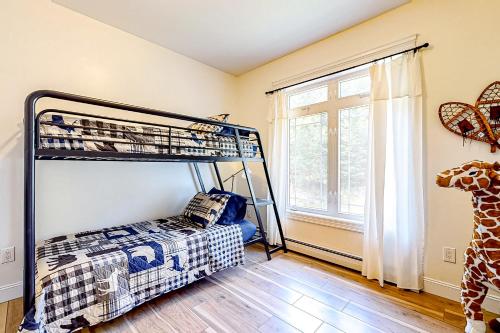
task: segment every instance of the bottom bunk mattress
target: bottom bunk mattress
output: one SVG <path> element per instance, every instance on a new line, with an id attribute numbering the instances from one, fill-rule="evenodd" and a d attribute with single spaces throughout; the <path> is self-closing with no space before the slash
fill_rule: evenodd
<path id="1" fill-rule="evenodd" d="M 70 332 L 115 318 L 146 301 L 226 268 L 244 264 L 244 248 L 241 228 L 237 225 L 215 225 L 206 230 L 196 226 L 183 216 L 178 216 L 165 219 L 156 220 L 57 237 L 38 243 L 36 249 L 36 268 L 35 305 L 26 316 L 19 330 L 25 332 Z"/>

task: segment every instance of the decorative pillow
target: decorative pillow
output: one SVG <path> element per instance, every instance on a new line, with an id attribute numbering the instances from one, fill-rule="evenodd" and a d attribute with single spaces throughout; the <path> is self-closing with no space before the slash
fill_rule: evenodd
<path id="1" fill-rule="evenodd" d="M 188 128 L 190 129 L 202 131 L 206 131 L 218 133 L 222 132 L 224 128 L 223 126 L 201 123 L 192 123 Z M 229 115 L 230 114 L 218 114 L 220 115 L 216 115 L 207 117 L 207 119 L 208 119 L 220 122 L 227 122 Z"/>
<path id="2" fill-rule="evenodd" d="M 217 224 L 226 225 L 238 224 L 245 218 L 247 206 L 247 202 L 246 198 L 232 192 L 223 191 L 213 188 L 207 193 L 212 194 L 226 194 L 231 196 L 221 216 L 217 222 Z"/>
<path id="3" fill-rule="evenodd" d="M 183 215 L 190 219 L 193 222 L 205 228 L 209 228 L 217 222 L 221 216 L 230 198 L 230 195 L 224 194 L 208 194 L 199 192 L 190 201 L 184 211 Z"/>

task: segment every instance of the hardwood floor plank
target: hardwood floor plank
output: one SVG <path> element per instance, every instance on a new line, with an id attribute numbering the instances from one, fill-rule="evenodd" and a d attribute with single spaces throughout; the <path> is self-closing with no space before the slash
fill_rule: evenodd
<path id="1" fill-rule="evenodd" d="M 265 278 L 280 282 L 280 284 L 298 292 L 320 301 L 338 310 L 342 310 L 349 300 L 340 296 L 329 293 L 324 291 L 320 288 L 308 285 L 293 277 L 288 275 L 285 275 L 280 272 L 261 265 L 254 265 L 244 269 L 265 277 Z"/>
<path id="2" fill-rule="evenodd" d="M 197 285 L 194 285 L 198 290 L 206 294 L 210 298 L 206 301 L 212 301 L 228 303 L 228 305 L 236 308 L 241 308 L 247 315 L 249 321 L 261 321 L 263 322 L 271 317 L 272 315 L 247 298 L 218 283 L 216 283 L 212 280 L 205 279 L 203 288 Z"/>
<path id="3" fill-rule="evenodd" d="M 190 285 L 181 288 L 172 292 L 172 293 L 177 295 L 181 299 L 183 304 L 192 309 L 195 306 L 207 301 L 211 298 L 210 294 L 205 292 L 203 288 L 211 286 L 210 282 L 205 279 L 197 281 Z M 166 295 L 167 297 L 170 293 Z"/>
<path id="4" fill-rule="evenodd" d="M 218 274 L 218 275 L 210 278 L 226 286 L 235 292 L 249 299 L 254 303 L 258 304 L 277 317 L 303 332 L 313 332 L 321 325 L 321 321 L 308 313 L 273 296 L 260 291 L 249 284 L 231 277 L 230 275 Z"/>
<path id="5" fill-rule="evenodd" d="M 3 302 L 5 303 L 0 303 L 0 333 L 5 333 L 7 318 L 7 314 L 8 302 Z"/>
<path id="6" fill-rule="evenodd" d="M 220 332 L 229 333 L 237 331 L 246 332 L 255 332 L 255 328 L 249 329 L 246 327 L 238 331 L 239 324 L 233 320 L 231 320 L 235 318 L 231 318 L 229 321 L 224 320 L 224 314 L 218 313 L 218 307 L 214 306 L 211 302 L 207 302 L 193 308 L 193 311 L 201 318 L 211 326 L 204 332 Z"/>
<path id="7" fill-rule="evenodd" d="M 305 257 L 295 253 L 290 253 L 286 255 L 306 264 L 306 269 L 310 268 L 325 273 L 328 277 L 341 278 L 355 286 L 370 290 L 376 293 L 383 293 L 384 298 L 391 298 L 402 304 L 425 313 L 429 312 L 437 318 L 442 318 L 444 311 L 454 312 L 458 315 L 463 315 L 461 305 L 457 302 L 441 297 L 424 292 L 416 293 L 412 291 L 403 290 L 389 284 L 381 288 L 377 281 L 367 280 L 357 272 L 321 261 L 315 260 L 311 258 Z"/>
<path id="8" fill-rule="evenodd" d="M 282 255 L 270 261 L 263 263 L 266 267 L 270 267 L 278 270 L 284 273 L 289 274 L 293 274 L 292 276 L 297 279 L 304 281 L 307 281 L 308 284 L 314 286 L 321 288 L 324 284 L 328 282 L 327 278 L 318 274 L 310 274 L 303 269 L 297 270 L 297 264 L 288 259 L 288 255 Z M 303 267 L 305 265 L 299 265 Z"/>
<path id="9" fill-rule="evenodd" d="M 387 283 L 382 289 L 377 282 L 373 280 L 368 280 L 359 274 L 350 270 L 333 265 L 329 265 L 320 261 L 313 261 L 312 259 L 291 253 L 286 255 L 289 266 L 298 266 L 303 271 L 305 271 L 312 275 L 317 276 L 316 278 L 322 277 L 328 281 L 324 285 L 341 282 L 343 284 L 352 289 L 361 289 L 365 292 L 369 292 L 375 295 L 381 295 L 385 298 L 389 298 L 399 303 L 407 305 L 414 309 L 417 309 L 437 318 L 442 318 L 446 302 L 460 309 L 460 307 L 457 303 L 449 300 L 439 302 L 435 300 L 438 296 L 432 295 L 433 300 L 426 302 L 424 307 L 421 305 L 422 301 L 416 302 L 412 301 L 416 294 L 415 292 L 402 290 Z M 429 294 L 420 292 L 421 298 L 426 298 Z"/>
<path id="10" fill-rule="evenodd" d="M 201 319 L 187 306 L 182 302 L 182 298 L 175 293 L 170 298 L 168 294 L 156 299 L 148 304 L 161 320 L 165 320 L 178 332 L 193 333 L 205 331 L 209 326 Z"/>
<path id="11" fill-rule="evenodd" d="M 209 325 L 209 326 L 217 331 L 228 332 L 256 332 L 261 325 L 266 322 L 269 318 L 262 315 L 255 319 L 255 313 L 251 313 L 249 308 L 241 307 L 236 307 L 231 302 L 221 300 L 223 301 L 209 301 L 194 307 L 193 311 Z"/>
<path id="12" fill-rule="evenodd" d="M 205 280 L 201 288 L 197 283 L 193 285 L 197 290 L 197 292 L 204 294 L 205 302 L 196 305 L 192 308 L 195 314 L 199 317 L 210 327 L 217 331 L 232 332 L 237 331 L 254 332 L 272 316 L 249 300 L 209 280 Z"/>
<path id="13" fill-rule="evenodd" d="M 412 299 L 418 294 L 412 291 L 405 291 L 387 284 L 382 288 L 379 286 L 378 282 L 370 281 L 365 281 L 365 284 L 357 283 L 342 277 L 330 275 L 326 277 L 329 281 L 325 285 L 333 283 L 336 284 L 340 282 L 341 283 L 348 286 L 349 288 L 357 290 L 361 288 L 364 292 L 368 292 L 373 295 L 376 296 L 382 295 L 384 299 L 390 299 L 396 302 L 425 313 L 436 318 L 442 318 L 445 308 L 443 304 L 437 305 L 437 302 L 429 302 L 428 306 L 423 306 L 418 302 L 413 302 L 407 299 Z M 327 274 L 311 267 L 306 267 L 303 269 L 324 275 Z M 424 298 L 426 293 L 421 293 Z"/>
<path id="14" fill-rule="evenodd" d="M 432 319 L 412 310 L 408 310 L 399 306 L 396 306 L 389 302 L 382 302 L 383 299 L 372 298 L 363 291 L 352 290 L 352 286 L 348 286 L 340 284 L 335 286 L 331 285 L 323 286 L 320 291 L 317 287 L 308 286 L 306 281 L 302 281 L 302 284 L 295 278 L 292 271 L 290 271 L 291 275 L 285 277 L 280 271 L 267 267 L 265 263 L 263 264 L 254 265 L 249 269 L 265 273 L 271 271 L 271 274 L 275 274 L 275 279 L 279 279 L 282 283 L 286 283 L 290 280 L 298 286 L 300 291 L 306 295 L 334 308 L 340 309 L 329 303 L 330 297 L 336 297 L 333 295 L 341 295 L 348 298 L 353 302 L 357 302 L 364 305 L 371 305 L 371 308 L 382 309 L 382 314 L 395 318 L 403 318 L 415 327 L 421 329 L 429 331 L 435 330 L 440 331 L 450 330 L 450 326 L 439 321 L 433 321 Z M 302 265 L 295 268 L 302 269 Z M 293 289 L 293 285 L 287 285 Z M 376 304 L 381 306 L 374 306 Z"/>
<path id="15" fill-rule="evenodd" d="M 457 313 L 450 311 L 447 309 L 444 310 L 443 320 L 447 323 L 451 324 L 457 327 L 463 327 L 466 325 L 466 321 L 462 313 L 457 314 Z"/>
<path id="16" fill-rule="evenodd" d="M 139 332 L 158 333 L 162 333 L 177 332 L 167 320 L 163 321 L 159 320 L 151 311 L 151 309 L 147 303 L 136 308 L 129 312 L 125 315 L 125 319 L 131 324 L 133 328 Z"/>
<path id="17" fill-rule="evenodd" d="M 361 302 L 368 305 L 372 302 L 370 309 L 385 309 L 385 311 L 379 312 L 378 311 L 377 316 L 387 316 L 393 318 L 392 320 L 396 320 L 400 317 L 406 323 L 411 325 L 412 329 L 418 331 L 418 330 L 429 331 L 435 330 L 446 331 L 449 326 L 443 327 L 440 325 L 435 325 L 424 316 L 418 313 L 386 303 L 375 302 L 368 297 L 365 297 Z M 326 291 L 317 289 L 313 287 L 301 283 L 288 276 L 282 275 L 281 273 L 259 264 L 251 266 L 249 269 L 266 275 L 280 281 L 285 284 L 290 288 L 295 289 L 295 288 L 306 295 L 332 307 L 338 309 L 340 309 L 330 302 L 332 296 L 335 300 L 335 296 Z M 357 297 L 353 297 L 350 290 L 334 290 L 339 294 L 346 296 L 350 295 L 351 297 L 359 301 L 361 299 Z M 352 303 L 351 307 L 355 305 Z"/>
<path id="18" fill-rule="evenodd" d="M 429 332 L 459 332 L 462 330 L 450 324 L 445 323 L 442 316 L 437 316 L 432 309 L 422 309 L 419 307 L 414 308 L 410 304 L 404 303 L 400 303 L 392 298 L 385 299 L 380 295 L 375 295 L 358 290 L 352 289 L 338 282 L 328 284 L 323 287 L 326 290 L 333 293 L 339 293 L 344 295 L 349 298 L 351 302 L 368 307 L 376 308 L 379 312 L 394 318 L 405 318 L 406 322 L 414 326 Z"/>
<path id="19" fill-rule="evenodd" d="M 213 329 L 214 328 L 209 327 L 205 330 L 205 333 L 216 333 L 218 332 Z"/>
<path id="20" fill-rule="evenodd" d="M 93 327 L 87 328 L 88 332 L 93 333 L 140 333 L 122 316 L 111 321 L 103 323 Z"/>
<path id="21" fill-rule="evenodd" d="M 343 312 L 362 321 L 380 329 L 384 332 L 399 333 L 413 333 L 417 332 L 421 333 L 425 333 L 426 331 L 407 323 L 406 322 L 383 314 L 377 311 L 372 307 L 370 308 L 358 305 L 354 303 L 350 303 L 344 308 Z"/>
<path id="22" fill-rule="evenodd" d="M 351 332 L 368 333 L 382 332 L 383 331 L 349 315 L 334 309 L 320 302 L 306 296 L 305 296 L 294 304 L 299 308 L 331 325 L 340 330 L 351 333 Z"/>
<path id="23" fill-rule="evenodd" d="M 19 299 L 12 300 L 8 302 L 7 315 L 6 325 L 5 332 L 8 333 L 12 333 L 17 332 L 19 326 L 23 318 L 23 302 L 22 298 L 17 298 Z"/>
<path id="24" fill-rule="evenodd" d="M 276 297 L 290 304 L 292 304 L 302 297 L 302 294 L 287 287 L 280 283 L 279 280 L 275 282 L 274 280 L 268 279 L 261 275 L 256 274 L 244 268 L 238 268 L 229 270 L 223 274 L 231 275 L 232 277 L 240 279 L 263 292 L 267 293 Z M 217 272 L 215 276 L 220 275 Z"/>
<path id="25" fill-rule="evenodd" d="M 245 253 L 246 259 L 249 259 L 255 262 L 266 262 L 267 260 L 265 253 L 264 248 L 261 244 L 255 244 L 253 245 L 245 248 Z M 283 252 L 279 252 L 275 254 L 273 254 L 273 258 L 275 258 L 283 254 L 281 253 Z"/>
<path id="26" fill-rule="evenodd" d="M 299 333 L 300 331 L 285 322 L 274 316 L 273 316 L 260 327 L 259 328 L 259 332 L 264 333 L 271 333 L 269 332 L 278 333 Z"/>
<path id="27" fill-rule="evenodd" d="M 432 309 L 422 309 L 419 305 L 414 306 L 410 302 L 398 300 L 391 296 L 385 297 L 384 292 L 386 288 L 381 288 L 377 291 L 355 284 L 348 280 L 340 279 L 332 271 L 331 276 L 325 276 L 325 274 L 309 269 L 302 260 L 294 255 L 285 254 L 280 256 L 280 260 L 287 260 L 290 256 L 290 261 L 287 262 L 286 269 L 281 269 L 275 264 L 269 264 L 272 262 L 264 262 L 259 265 L 272 269 L 283 274 L 284 272 L 291 277 L 297 279 L 305 284 L 309 284 L 309 276 L 321 275 L 328 280 L 321 288 L 324 291 L 347 298 L 352 302 L 369 307 L 377 308 L 383 314 L 396 318 L 405 318 L 406 321 L 416 327 L 431 332 L 458 332 L 462 330 L 444 322 L 443 321 L 443 315 Z M 296 278 L 298 272 L 302 272 L 300 278 Z M 304 278 L 303 271 L 309 272 Z M 349 271 L 345 274 L 356 275 Z M 371 282 L 362 277 L 367 283 Z M 418 297 L 418 293 L 413 296 Z M 425 313 L 420 313 L 419 310 Z"/>
<path id="28" fill-rule="evenodd" d="M 323 323 L 320 327 L 315 333 L 344 333 L 344 332 L 326 323 Z"/>

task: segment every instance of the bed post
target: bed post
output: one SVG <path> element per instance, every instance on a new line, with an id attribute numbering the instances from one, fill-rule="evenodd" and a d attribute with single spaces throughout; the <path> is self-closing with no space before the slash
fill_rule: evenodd
<path id="1" fill-rule="evenodd" d="M 35 151 L 35 106 L 38 99 L 44 96 L 43 92 L 38 91 L 31 94 L 27 97 L 25 103 L 24 128 L 24 193 L 25 197 L 24 206 L 24 254 L 23 311 L 25 315 L 31 308 L 34 303 L 35 295 Z"/>
<path id="2" fill-rule="evenodd" d="M 224 186 L 220 173 L 219 169 L 217 165 L 217 162 L 213 162 L 213 164 L 217 179 L 219 184 L 220 190 L 224 191 Z"/>
<path id="3" fill-rule="evenodd" d="M 201 173 L 199 169 L 198 163 L 194 162 L 193 163 L 198 180 L 201 188 L 202 192 L 206 193 L 206 190 Z"/>

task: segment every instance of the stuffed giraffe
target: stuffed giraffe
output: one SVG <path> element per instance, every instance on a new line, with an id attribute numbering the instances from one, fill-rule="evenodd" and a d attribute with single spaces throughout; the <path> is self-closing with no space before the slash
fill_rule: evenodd
<path id="1" fill-rule="evenodd" d="M 460 167 L 444 171 L 437 176 L 437 184 L 442 187 L 453 187 L 472 192 L 473 196 L 474 227 L 473 238 L 465 253 L 464 273 L 461 285 L 461 301 L 467 321 L 465 332 L 470 333 L 486 332 L 486 326 L 484 322 L 481 307 L 489 288 L 500 290 L 500 162 L 490 163 L 473 161 L 464 164 Z M 489 326 L 496 332 L 500 332 L 500 318 L 490 320 Z"/>

